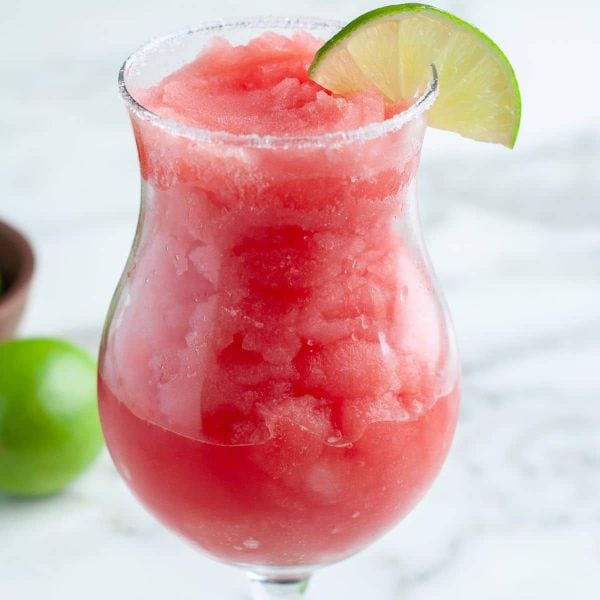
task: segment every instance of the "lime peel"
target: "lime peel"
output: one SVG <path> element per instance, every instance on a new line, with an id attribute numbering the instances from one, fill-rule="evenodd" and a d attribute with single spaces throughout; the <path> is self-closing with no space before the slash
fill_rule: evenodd
<path id="1" fill-rule="evenodd" d="M 103 444 L 103 439 L 96 404 L 96 362 L 85 351 L 65 341 L 48 338 L 30 338 L 5 341 L 0 344 L 0 493 L 31 497 L 49 495 L 62 489 L 86 469 L 97 456 Z"/>
<path id="2" fill-rule="evenodd" d="M 521 114 L 521 102 L 518 84 L 513 68 L 503 52 L 490 38 L 474 26 L 447 12 L 425 4 L 409 3 L 378 8 L 353 20 L 319 49 L 309 69 L 309 76 L 325 88 L 342 95 L 375 87 L 391 102 L 416 98 L 423 92 L 431 76 L 431 64 L 435 65 L 439 74 L 440 95 L 428 114 L 429 126 L 449 130 L 476 140 L 498 143 L 513 148 L 518 133 Z"/>

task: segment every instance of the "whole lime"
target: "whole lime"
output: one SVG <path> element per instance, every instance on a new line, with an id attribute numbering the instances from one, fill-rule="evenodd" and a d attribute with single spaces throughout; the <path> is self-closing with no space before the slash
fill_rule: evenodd
<path id="1" fill-rule="evenodd" d="M 22 339 L 0 343 L 0 490 L 11 494 L 33 496 L 50 494 L 64 488 L 91 463 L 101 449 L 103 441 L 96 405 L 96 363 L 86 352 L 67 342 L 54 339 Z"/>

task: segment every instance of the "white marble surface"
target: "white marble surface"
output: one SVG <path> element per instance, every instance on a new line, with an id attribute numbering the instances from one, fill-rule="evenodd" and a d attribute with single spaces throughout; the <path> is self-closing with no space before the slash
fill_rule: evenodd
<path id="1" fill-rule="evenodd" d="M 513 153 L 433 132 L 428 136 L 421 176 L 421 204 L 431 253 L 454 316 L 464 365 L 464 399 L 457 439 L 447 466 L 427 497 L 405 522 L 363 554 L 316 575 L 311 599 L 441 600 L 586 600 L 600 597 L 600 85 L 594 68 L 600 49 L 596 32 L 600 13 L 594 1 L 458 0 L 437 3 L 479 24 L 505 47 L 521 78 L 525 113 L 519 146 Z M 115 91 L 115 74 L 122 58 L 147 37 L 215 16 L 278 13 L 312 14 L 347 19 L 373 6 L 372 2 L 305 0 L 297 4 L 257 0 L 251 6 L 235 0 L 120 1 L 84 2 L 73 0 L 2 2 L 0 28 L 0 217 L 18 223 L 33 238 L 39 261 L 32 301 L 20 333 L 62 335 L 96 350 L 103 316 L 129 247 L 135 223 L 138 188 L 136 158 L 126 116 Z M 154 522 L 132 498 L 104 454 L 86 475 L 62 495 L 36 502 L 0 500 L 0 599 L 11 599 L 198 598 L 232 600 L 248 598 L 243 574 L 205 559 Z"/>

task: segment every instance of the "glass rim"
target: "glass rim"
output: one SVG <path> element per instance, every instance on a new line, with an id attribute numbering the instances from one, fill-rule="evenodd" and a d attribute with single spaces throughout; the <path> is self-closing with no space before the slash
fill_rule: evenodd
<path id="1" fill-rule="evenodd" d="M 255 28 L 303 29 L 312 27 L 335 28 L 341 29 L 345 24 L 336 20 L 322 19 L 310 17 L 268 17 L 232 18 L 208 21 L 161 36 L 150 39 L 136 50 L 123 62 L 118 75 L 118 86 L 120 94 L 130 112 L 137 117 L 175 136 L 188 138 L 193 141 L 260 148 L 289 147 L 328 147 L 348 144 L 353 142 L 375 139 L 400 129 L 405 125 L 431 108 L 440 88 L 436 67 L 431 64 L 432 76 L 424 92 L 405 110 L 387 119 L 351 129 L 311 135 L 240 134 L 197 127 L 155 113 L 136 100 L 127 87 L 126 79 L 130 68 L 144 57 L 146 53 L 170 41 L 199 33 L 220 33 L 238 29 Z"/>

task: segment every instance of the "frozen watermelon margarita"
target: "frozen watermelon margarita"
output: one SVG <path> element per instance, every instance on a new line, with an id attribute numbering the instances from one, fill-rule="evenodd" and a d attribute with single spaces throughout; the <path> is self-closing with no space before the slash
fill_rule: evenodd
<path id="1" fill-rule="evenodd" d="M 167 525 L 217 559 L 252 567 L 255 572 L 304 572 L 355 553 L 386 531 L 413 507 L 437 475 L 449 449 L 456 423 L 459 392 L 459 367 L 448 318 L 422 244 L 415 204 L 415 180 L 428 113 L 438 93 L 435 72 L 428 65 L 414 94 L 395 94 L 364 82 L 346 65 L 346 89 L 340 94 L 321 82 L 334 72 L 327 56 L 314 56 L 338 25 L 319 21 L 282 19 L 210 25 L 147 44 L 127 61 L 121 73 L 121 87 L 133 123 L 143 178 L 141 217 L 132 253 L 110 311 L 102 346 L 99 373 L 100 412 L 109 449 L 118 470 L 145 506 Z M 331 61 L 342 62 L 346 45 L 337 42 Z"/>

